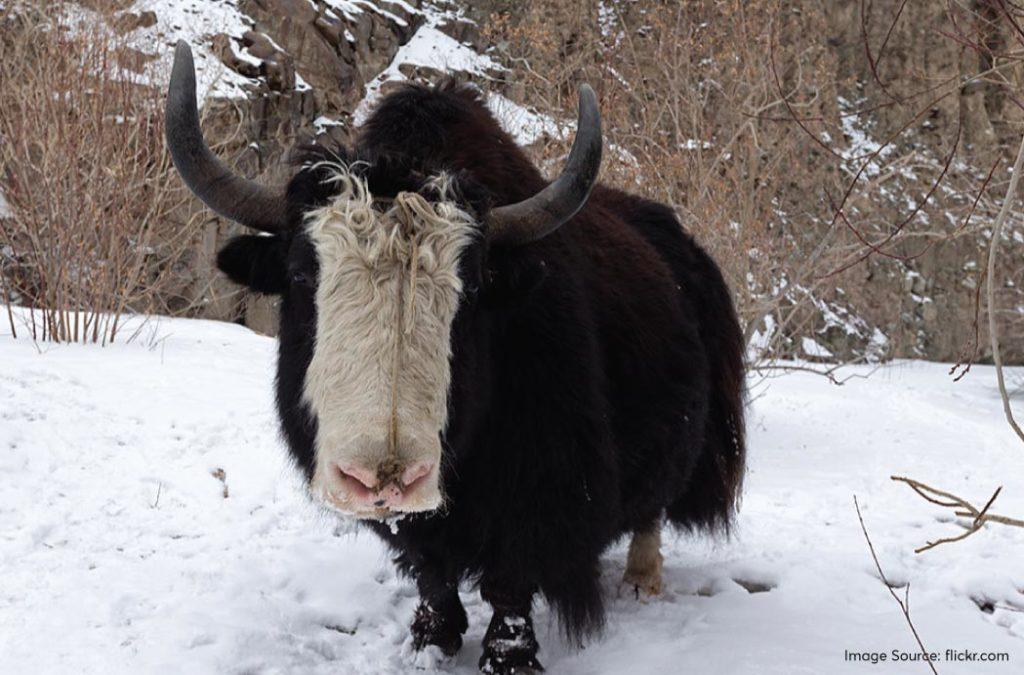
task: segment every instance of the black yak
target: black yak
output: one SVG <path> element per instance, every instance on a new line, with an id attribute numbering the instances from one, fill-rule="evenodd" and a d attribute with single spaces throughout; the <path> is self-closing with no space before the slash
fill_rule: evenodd
<path id="1" fill-rule="evenodd" d="M 479 667 L 487 673 L 540 671 L 530 608 L 538 593 L 552 605 L 570 639 L 578 643 L 603 624 L 599 555 L 616 540 L 631 535 L 625 581 L 650 594 L 661 588 L 660 532 L 664 522 L 685 530 L 725 531 L 730 523 L 744 471 L 742 335 L 721 270 L 681 227 L 669 207 L 596 184 L 602 145 L 597 99 L 589 86 L 581 86 L 576 138 L 562 174 L 549 184 L 489 112 L 478 91 L 466 85 L 404 86 L 383 98 L 350 147 L 307 147 L 287 187 L 265 187 L 235 175 L 208 150 L 199 128 L 191 51 L 179 43 L 167 102 L 167 138 L 174 161 L 187 186 L 215 212 L 265 234 L 234 237 L 219 253 L 217 266 L 232 279 L 256 292 L 281 296 L 277 404 L 284 438 L 315 499 L 335 511 L 361 519 L 389 545 L 399 568 L 414 579 L 422 599 L 410 626 L 416 648 L 434 645 L 450 656 L 460 649 L 468 618 L 457 593 L 461 582 L 474 583 L 493 610 Z"/>

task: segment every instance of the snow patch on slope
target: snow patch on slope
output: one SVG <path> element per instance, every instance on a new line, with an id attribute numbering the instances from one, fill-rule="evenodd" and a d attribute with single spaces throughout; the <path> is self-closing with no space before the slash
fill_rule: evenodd
<path id="1" fill-rule="evenodd" d="M 801 339 L 801 347 L 804 354 L 815 359 L 830 359 L 834 357 L 834 354 L 811 337 L 803 336 Z"/>
<path id="2" fill-rule="evenodd" d="M 224 65 L 211 48 L 213 35 L 224 33 L 231 38 L 230 47 L 237 59 L 258 66 L 262 61 L 240 46 L 240 40 L 246 32 L 255 29 L 254 21 L 238 9 L 237 0 L 136 0 L 125 12 L 140 13 L 152 10 L 157 18 L 157 25 L 132 31 L 123 38 L 128 46 L 154 56 L 134 81 L 163 88 L 169 79 L 174 47 L 178 40 L 184 40 L 193 48 L 197 77 L 197 97 L 200 103 L 206 98 L 243 98 L 256 82 Z M 402 0 L 393 0 L 392 4 L 411 15 L 423 17 L 423 22 L 406 44 L 402 45 L 386 69 L 366 85 L 365 95 L 352 114 L 355 125 L 363 124 L 380 98 L 387 83 L 408 80 L 402 68 L 425 68 L 448 73 L 465 73 L 485 78 L 505 69 L 500 63 L 447 35 L 440 27 L 454 20 L 464 20 L 459 11 L 432 5 L 417 8 Z M 531 110 L 496 93 L 488 93 L 487 105 L 519 144 L 528 145 L 545 136 L 563 138 L 572 130 L 572 124 Z M 405 19 L 368 0 L 324 0 L 323 9 L 330 14 L 354 23 L 365 12 L 372 11 L 399 25 L 408 25 Z M 99 14 L 75 4 L 69 4 L 64 18 L 73 30 L 82 33 L 99 28 L 114 36 Z M 323 134 L 336 121 L 322 116 L 315 124 L 317 134 Z M 311 87 L 296 72 L 296 90 L 307 90 Z M 315 11 L 322 9 L 312 0 L 305 0 Z M 355 41 L 348 30 L 347 39 Z"/>
<path id="3" fill-rule="evenodd" d="M 390 82 L 409 81 L 402 68 L 424 68 L 447 73 L 465 73 L 487 78 L 492 73 L 506 70 L 503 66 L 488 56 L 479 53 L 470 46 L 459 42 L 439 29 L 443 24 L 459 17 L 452 13 L 429 7 L 423 11 L 426 20 L 405 45 L 400 47 L 388 67 L 367 85 L 365 95 L 352 115 L 356 125 L 364 123 L 382 96 L 385 85 Z M 529 109 L 495 92 L 487 92 L 486 102 L 492 113 L 520 145 L 530 145 L 545 136 L 563 138 L 572 127 L 571 123 L 560 123 L 552 117 Z"/>
<path id="4" fill-rule="evenodd" d="M 554 117 L 534 111 L 511 100 L 495 92 L 489 92 L 487 96 L 487 106 L 502 125 L 505 130 L 510 133 L 518 144 L 527 146 L 545 137 L 559 139 L 566 138 L 571 131 L 575 129 L 575 122 L 557 121 Z"/>
<path id="5" fill-rule="evenodd" d="M 503 69 L 497 62 L 450 37 L 437 27 L 443 17 L 428 13 L 428 19 L 414 34 L 407 43 L 401 46 L 386 69 L 366 85 L 366 94 L 353 113 L 353 119 L 357 125 L 362 124 L 369 116 L 382 94 L 382 87 L 389 82 L 408 80 L 400 66 L 423 67 L 443 72 L 461 72 L 480 75 Z"/>
<path id="6" fill-rule="evenodd" d="M 176 43 L 182 39 L 191 46 L 194 54 L 197 79 L 197 98 L 201 102 L 208 97 L 235 99 L 244 98 L 257 81 L 228 68 L 212 49 L 212 38 L 221 33 L 231 38 L 229 47 L 236 58 L 251 65 L 260 66 L 263 62 L 239 43 L 246 32 L 256 30 L 255 22 L 238 8 L 238 0 L 136 0 L 121 14 L 151 12 L 156 16 L 156 25 L 137 28 L 121 38 L 115 36 L 98 13 L 76 4 L 68 4 L 63 17 L 74 31 L 85 34 L 98 28 L 116 40 L 123 40 L 127 46 L 154 57 L 134 81 L 162 88 L 168 83 Z M 368 0 L 324 0 L 326 11 L 350 22 L 358 21 L 361 14 L 372 11 L 399 25 L 407 25 L 406 20 Z M 400 0 L 391 0 L 391 4 L 399 6 L 411 14 L 420 14 L 419 10 Z M 312 87 L 296 72 L 296 91 L 307 91 Z M 311 0 L 304 0 L 317 12 L 322 9 Z M 281 46 L 266 36 L 278 51 L 287 53 Z M 350 31 L 345 30 L 348 40 L 355 41 Z"/>
<path id="7" fill-rule="evenodd" d="M 357 126 L 365 122 L 380 99 L 386 83 L 408 81 L 403 68 L 424 68 L 447 73 L 466 73 L 486 78 L 491 73 L 505 70 L 501 64 L 452 38 L 439 29 L 442 24 L 452 19 L 453 15 L 430 10 L 425 13 L 426 20 L 407 43 L 400 48 L 387 68 L 366 85 L 366 93 L 353 114 L 353 120 Z M 545 136 L 563 138 L 572 127 L 572 123 L 558 122 L 552 117 L 529 109 L 495 92 L 487 92 L 486 102 L 492 113 L 520 145 L 530 145 Z"/>
<path id="8" fill-rule="evenodd" d="M 846 144 L 846 148 L 840 148 L 838 152 L 848 164 L 846 168 L 851 174 L 856 172 L 866 162 L 863 173 L 870 177 L 879 175 L 883 163 L 897 148 L 891 143 L 884 146 L 870 136 L 867 130 L 863 128 L 866 124 L 855 112 L 858 106 L 841 96 L 837 97 L 840 114 L 840 121 Z M 831 140 L 825 132 L 821 138 L 827 143 Z"/>
<path id="9" fill-rule="evenodd" d="M 146 64 L 142 73 L 133 82 L 164 88 L 169 79 L 175 44 L 180 40 L 186 41 L 193 50 L 196 68 L 197 98 L 200 103 L 210 96 L 221 98 L 242 98 L 254 81 L 225 66 L 212 50 L 210 42 L 213 35 L 222 33 L 237 40 L 246 32 L 254 28 L 254 22 L 238 9 L 235 0 L 137 0 L 124 11 L 139 14 L 152 10 L 156 17 L 156 25 L 132 30 L 120 39 L 106 26 L 100 14 L 77 4 L 68 4 L 63 18 L 71 31 L 89 36 L 98 30 L 103 31 L 113 39 L 156 58 Z M 231 48 L 238 58 L 256 64 L 261 62 L 242 48 L 233 40 Z"/>

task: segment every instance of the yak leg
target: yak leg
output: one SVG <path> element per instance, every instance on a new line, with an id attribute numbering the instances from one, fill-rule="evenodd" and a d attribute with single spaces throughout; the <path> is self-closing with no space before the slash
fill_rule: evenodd
<path id="1" fill-rule="evenodd" d="M 534 631 L 531 615 L 533 591 L 510 592 L 506 587 L 494 588 L 485 578 L 481 584 L 481 596 L 493 607 L 493 614 L 483 641 L 483 652 L 479 664 L 481 672 L 496 675 L 530 675 L 544 670 L 536 655 L 539 648 Z"/>
<path id="2" fill-rule="evenodd" d="M 626 567 L 622 583 L 632 585 L 638 599 L 642 595 L 648 597 L 659 595 L 662 589 L 662 568 L 663 558 L 660 551 L 661 537 L 661 522 L 656 522 L 651 528 L 634 532 L 629 549 Z"/>
<path id="3" fill-rule="evenodd" d="M 411 628 L 414 647 L 418 650 L 430 645 L 439 647 L 446 656 L 454 656 L 462 646 L 462 634 L 468 629 L 468 618 L 458 594 L 458 583 L 425 573 L 420 572 L 416 578 L 420 596 L 420 602 L 416 610 Z"/>

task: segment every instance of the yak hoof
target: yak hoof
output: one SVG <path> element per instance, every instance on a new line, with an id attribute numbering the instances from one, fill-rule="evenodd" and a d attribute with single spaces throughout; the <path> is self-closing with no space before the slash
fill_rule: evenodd
<path id="1" fill-rule="evenodd" d="M 646 600 L 661 594 L 663 586 L 662 577 L 663 557 L 660 552 L 660 525 L 650 531 L 634 533 L 629 550 L 626 567 L 623 577 L 623 584 L 632 588 L 636 598 Z"/>
<path id="2" fill-rule="evenodd" d="M 465 629 L 458 620 L 453 620 L 436 611 L 425 602 L 421 602 L 417 608 L 411 628 L 414 649 L 419 651 L 429 646 L 437 646 L 445 656 L 452 657 L 461 649 L 463 643 L 462 633 Z"/>
<path id="3" fill-rule="evenodd" d="M 654 598 L 660 595 L 662 591 L 662 581 L 660 575 L 655 576 L 637 575 L 631 574 L 627 571 L 624 575 L 620 589 L 620 595 L 624 593 L 629 593 L 633 595 L 637 601 L 645 602 Z"/>
<path id="4" fill-rule="evenodd" d="M 481 672 L 490 675 L 538 675 L 545 670 L 541 667 L 536 668 L 525 666 L 516 666 L 509 669 L 502 669 L 498 666 L 489 666 L 481 665 Z M 487 668 L 494 668 L 492 669 L 485 669 Z"/>
<path id="5" fill-rule="evenodd" d="M 483 642 L 484 650 L 479 663 L 480 672 L 490 675 L 530 675 L 543 672 L 544 668 L 537 659 L 536 654 L 539 648 L 530 618 L 508 614 L 494 613 Z"/>
<path id="6" fill-rule="evenodd" d="M 538 662 L 535 656 L 530 656 L 523 664 L 514 664 L 508 663 L 505 659 L 498 657 L 491 657 L 485 654 L 481 659 L 479 666 L 480 672 L 489 675 L 537 675 L 545 670 L 542 665 Z"/>

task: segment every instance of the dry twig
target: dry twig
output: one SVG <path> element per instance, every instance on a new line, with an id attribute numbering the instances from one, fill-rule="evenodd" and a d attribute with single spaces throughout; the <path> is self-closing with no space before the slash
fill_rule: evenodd
<path id="1" fill-rule="evenodd" d="M 857 498 L 854 495 L 854 503 L 861 528 L 868 545 L 874 563 L 879 576 L 893 598 L 899 606 L 910 629 L 920 649 L 922 654 L 929 654 L 910 616 L 909 603 L 909 595 L 910 585 L 908 581 L 905 587 L 904 598 L 900 598 L 887 578 L 882 568 L 871 539 L 866 528 Z M 929 659 L 925 659 L 933 674 L 938 675 L 938 672 L 933 662 Z"/>
<path id="2" fill-rule="evenodd" d="M 942 544 L 963 540 L 981 529 L 988 522 L 998 523 L 1011 526 L 1024 528 L 1024 520 L 1017 519 L 990 513 L 991 507 L 1001 492 L 1002 486 L 996 489 L 983 508 L 978 509 L 969 502 L 948 492 L 942 491 L 910 478 L 899 476 L 891 476 L 891 480 L 905 483 L 920 496 L 927 501 L 942 507 L 954 509 L 954 514 L 959 517 L 971 518 L 972 522 L 963 533 L 953 537 L 942 538 L 934 541 L 930 541 L 924 546 L 915 549 L 915 553 L 921 553 Z"/>

